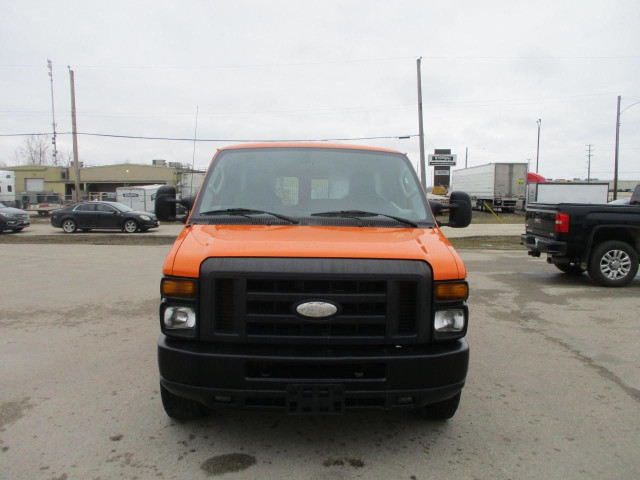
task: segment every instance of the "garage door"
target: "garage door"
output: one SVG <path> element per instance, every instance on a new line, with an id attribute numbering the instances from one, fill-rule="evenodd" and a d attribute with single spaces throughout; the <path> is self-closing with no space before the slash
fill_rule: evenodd
<path id="1" fill-rule="evenodd" d="M 44 179 L 42 178 L 27 178 L 26 180 L 25 178 L 25 183 L 26 191 L 31 192 L 39 192 L 44 191 Z"/>

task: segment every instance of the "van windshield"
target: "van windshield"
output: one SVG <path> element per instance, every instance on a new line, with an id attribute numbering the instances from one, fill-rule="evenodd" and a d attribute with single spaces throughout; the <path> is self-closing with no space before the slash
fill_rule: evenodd
<path id="1" fill-rule="evenodd" d="M 376 151 L 326 148 L 253 148 L 223 151 L 216 158 L 203 183 L 194 213 L 199 217 L 224 215 L 226 211 L 235 215 L 260 211 L 285 215 L 299 220 L 335 217 L 378 219 L 388 221 L 395 217 L 412 222 L 434 222 L 416 176 L 407 158 L 400 154 Z"/>

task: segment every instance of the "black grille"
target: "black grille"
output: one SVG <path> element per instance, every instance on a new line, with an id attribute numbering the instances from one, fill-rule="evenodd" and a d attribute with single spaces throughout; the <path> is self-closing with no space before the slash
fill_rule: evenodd
<path id="1" fill-rule="evenodd" d="M 428 264 L 419 261 L 397 260 L 336 259 L 211 258 L 203 262 L 201 269 L 200 299 L 200 337 L 204 340 L 268 343 L 333 343 L 338 344 L 361 343 L 413 343 L 429 341 L 429 321 L 421 322 L 420 318 L 430 319 L 431 274 Z M 313 301 L 333 303 L 337 308 L 336 313 L 329 317 L 317 319 L 305 318 L 295 310 L 299 304 Z"/>
<path id="2" fill-rule="evenodd" d="M 402 334 L 413 334 L 416 330 L 417 286 L 415 282 L 399 282 L 399 303 L 398 307 L 399 311 L 398 316 L 398 332 Z"/>
<path id="3" fill-rule="evenodd" d="M 248 335 L 266 336 L 270 335 L 312 337 L 384 337 L 386 332 L 386 281 L 362 281 L 270 279 L 247 279 L 247 306 L 246 329 Z M 295 306 L 301 302 L 311 300 L 330 300 L 340 306 L 338 317 L 334 321 L 324 322 L 303 319 L 295 313 Z"/>
<path id="4" fill-rule="evenodd" d="M 216 331 L 222 333 L 231 333 L 233 330 L 233 287 L 234 283 L 232 279 L 217 279 L 215 286 L 215 317 L 216 321 L 215 326 Z"/>

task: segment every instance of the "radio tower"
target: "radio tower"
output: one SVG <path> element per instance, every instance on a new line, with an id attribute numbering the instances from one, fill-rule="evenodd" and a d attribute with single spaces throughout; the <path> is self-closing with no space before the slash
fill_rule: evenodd
<path id="1" fill-rule="evenodd" d="M 52 159 L 52 165 L 56 167 L 58 163 L 57 158 L 57 139 L 56 128 L 55 113 L 54 102 L 53 79 L 52 63 L 50 59 L 47 60 L 48 71 L 49 70 L 48 74 L 50 77 L 51 94 L 52 114 L 52 121 L 53 133 L 52 142 L 53 146 Z"/>

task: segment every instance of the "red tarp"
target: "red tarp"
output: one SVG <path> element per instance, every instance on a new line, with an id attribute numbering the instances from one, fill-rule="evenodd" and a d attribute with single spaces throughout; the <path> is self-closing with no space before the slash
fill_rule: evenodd
<path id="1" fill-rule="evenodd" d="M 527 182 L 530 183 L 546 183 L 547 181 L 545 178 L 538 174 L 532 172 L 528 172 L 527 175 Z"/>

